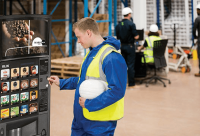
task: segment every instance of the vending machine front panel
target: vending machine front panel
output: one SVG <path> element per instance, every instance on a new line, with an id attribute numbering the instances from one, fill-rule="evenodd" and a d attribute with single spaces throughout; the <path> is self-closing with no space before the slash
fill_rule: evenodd
<path id="1" fill-rule="evenodd" d="M 50 136 L 50 88 L 47 79 L 50 75 L 50 36 L 51 20 L 50 16 L 44 15 L 16 15 L 14 16 L 4 16 L 0 17 L 0 25 L 3 25 L 0 28 L 0 53 L 1 51 L 0 60 L 0 95 L 1 99 L 0 114 L 0 136 Z"/>

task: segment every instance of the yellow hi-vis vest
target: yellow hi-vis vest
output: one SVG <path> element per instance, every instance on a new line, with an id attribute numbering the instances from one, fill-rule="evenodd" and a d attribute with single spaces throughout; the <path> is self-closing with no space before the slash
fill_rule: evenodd
<path id="1" fill-rule="evenodd" d="M 160 40 L 162 39 L 158 36 L 149 36 L 151 37 L 147 37 L 145 40 L 147 41 L 148 48 L 147 46 L 146 49 L 144 51 L 144 55 L 146 63 L 154 63 L 153 53 L 154 41 Z M 144 59 L 142 57 L 142 63 L 144 63 Z"/>
<path id="2" fill-rule="evenodd" d="M 111 105 L 108 106 L 100 110 L 96 111 L 90 112 L 85 108 L 83 108 L 83 114 L 86 119 L 94 121 L 114 121 L 118 120 L 122 118 L 124 114 L 124 97 L 119 100 Z M 97 53 L 90 64 L 87 69 L 86 76 L 86 80 L 91 79 L 102 80 L 106 82 L 107 84 L 106 76 L 103 71 L 102 68 L 103 61 L 105 57 L 109 54 L 114 51 L 118 53 L 116 49 L 114 47 L 107 44 L 103 46 L 102 46 L 100 50 Z M 89 51 L 84 58 L 82 63 L 82 65 L 85 60 L 89 53 Z M 81 72 L 82 66 L 81 64 L 80 75 L 81 77 Z M 80 76 L 79 79 L 80 81 Z"/>

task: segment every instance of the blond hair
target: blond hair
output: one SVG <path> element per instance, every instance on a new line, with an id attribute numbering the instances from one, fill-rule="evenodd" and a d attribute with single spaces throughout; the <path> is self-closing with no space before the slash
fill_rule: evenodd
<path id="1" fill-rule="evenodd" d="M 98 25 L 95 20 L 89 17 L 85 17 L 87 18 L 83 18 L 73 24 L 73 31 L 77 28 L 81 31 L 86 32 L 84 31 L 91 30 L 94 34 L 98 35 L 96 34 L 100 34 L 99 31 Z"/>

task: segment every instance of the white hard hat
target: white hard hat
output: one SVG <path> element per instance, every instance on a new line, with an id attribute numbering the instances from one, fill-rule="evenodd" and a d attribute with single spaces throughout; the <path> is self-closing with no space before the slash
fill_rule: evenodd
<path id="1" fill-rule="evenodd" d="M 198 9 L 200 9 L 200 4 L 199 4 L 195 7 Z"/>
<path id="2" fill-rule="evenodd" d="M 122 11 L 122 15 L 124 16 L 125 15 L 129 15 L 127 14 L 132 13 L 132 11 L 129 7 L 125 7 Z"/>
<path id="3" fill-rule="evenodd" d="M 154 24 L 153 23 L 150 27 L 150 31 L 153 32 L 157 32 L 158 30 L 158 26 Z"/>
<path id="4" fill-rule="evenodd" d="M 79 92 L 80 96 L 86 99 L 91 99 L 95 98 L 108 89 L 107 83 L 103 81 L 99 80 L 89 79 L 90 80 L 86 80 L 82 82 L 79 88 Z"/>

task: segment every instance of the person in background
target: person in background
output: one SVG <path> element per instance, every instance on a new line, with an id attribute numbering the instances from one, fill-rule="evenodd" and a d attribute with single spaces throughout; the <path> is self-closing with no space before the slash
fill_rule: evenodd
<path id="1" fill-rule="evenodd" d="M 200 4 L 198 4 L 197 7 L 196 6 L 198 16 L 195 20 L 193 29 L 193 33 L 194 39 L 197 39 L 198 45 L 197 44 L 197 49 L 199 64 L 199 72 L 195 74 L 196 77 L 200 77 Z M 198 31 L 198 36 L 196 35 L 196 31 Z"/>
<path id="2" fill-rule="evenodd" d="M 154 24 L 153 23 L 150 27 L 149 31 L 148 36 L 145 40 L 144 45 L 138 47 L 138 49 L 139 51 L 143 49 L 144 48 L 145 48 L 144 52 L 145 62 L 148 63 L 154 63 L 153 53 L 154 41 L 161 40 L 161 38 L 159 36 L 158 30 L 158 26 Z M 144 63 L 144 59 L 142 59 L 142 63 Z"/>
<path id="3" fill-rule="evenodd" d="M 117 39 L 119 39 L 121 42 L 121 51 L 122 55 L 124 58 L 128 67 L 128 84 L 129 88 L 135 88 L 135 79 L 134 81 L 135 72 L 134 68 L 135 62 L 135 44 L 134 46 L 135 39 L 138 39 L 139 37 L 139 36 L 136 30 L 136 25 L 131 20 L 131 16 L 132 10 L 128 7 L 127 7 L 122 10 L 122 14 L 124 17 L 124 19 L 117 25 L 115 29 L 116 29 L 116 33 Z"/>
<path id="4" fill-rule="evenodd" d="M 80 20 L 73 25 L 73 31 L 74 31 L 79 43 L 86 49 L 88 48 L 90 49 L 84 58 L 81 68 L 79 77 L 72 77 L 68 79 L 60 79 L 56 76 L 52 76 L 48 79 L 50 84 L 54 83 L 61 88 L 60 90 L 72 89 L 76 89 L 75 93 L 74 106 L 74 118 L 72 124 L 71 132 L 71 136 L 113 136 L 115 129 L 117 125 L 117 121 L 123 117 L 124 113 L 124 97 L 126 88 L 127 80 L 127 68 L 126 63 L 124 59 L 121 54 L 117 51 L 120 47 L 120 41 L 110 36 L 103 38 L 100 34 L 99 30 L 98 25 L 94 19 L 88 17 Z M 79 88 L 82 82 L 89 79 L 103 80 L 108 83 L 108 89 L 94 99 L 86 99 L 80 96 L 79 92 Z"/>

